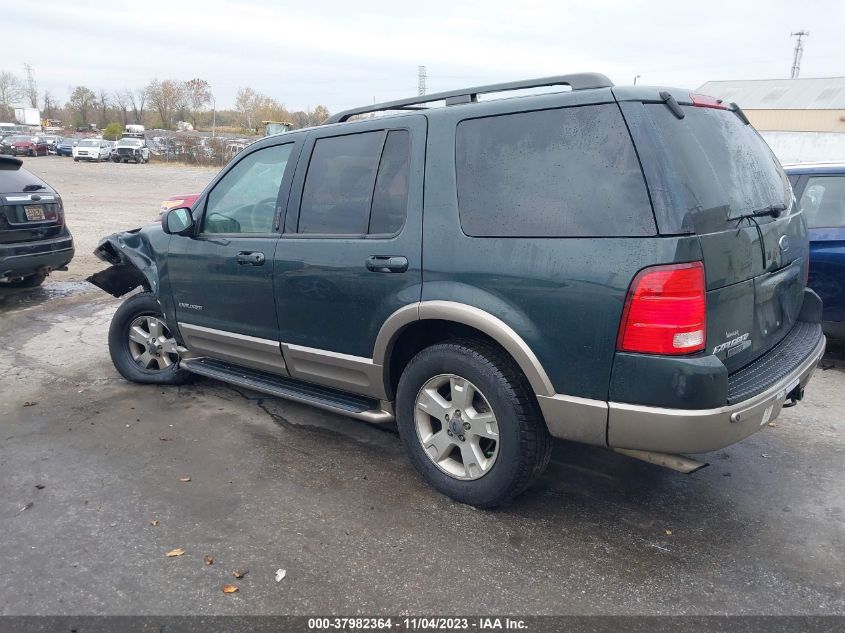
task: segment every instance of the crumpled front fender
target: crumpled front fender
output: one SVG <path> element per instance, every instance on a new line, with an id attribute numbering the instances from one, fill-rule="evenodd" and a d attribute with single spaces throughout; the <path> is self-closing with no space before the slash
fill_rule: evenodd
<path id="1" fill-rule="evenodd" d="M 122 296 L 139 286 L 158 294 L 160 281 L 158 267 L 156 261 L 156 251 L 161 252 L 158 242 L 165 236 L 161 230 L 148 230 L 152 227 L 145 227 L 111 235 L 102 239 L 94 251 L 95 256 L 112 266 L 90 276 L 87 281 L 116 297 Z"/>

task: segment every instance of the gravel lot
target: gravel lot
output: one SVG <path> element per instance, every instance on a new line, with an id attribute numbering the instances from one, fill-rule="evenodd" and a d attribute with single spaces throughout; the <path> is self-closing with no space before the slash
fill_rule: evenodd
<path id="1" fill-rule="evenodd" d="M 53 157 L 27 160 L 27 167 L 54 185 L 63 196 L 79 252 L 68 273 L 57 273 L 39 290 L 0 294 L 0 561 L 0 614 L 218 614 L 489 613 L 540 614 L 845 614 L 845 349 L 835 344 L 799 406 L 785 410 L 775 424 L 736 446 L 705 456 L 712 466 L 687 477 L 595 448 L 559 442 L 550 469 L 538 486 L 509 507 L 488 513 L 456 504 L 430 490 L 413 471 L 394 432 L 207 380 L 176 389 L 128 384 L 113 370 L 105 343 L 109 319 L 119 302 L 79 280 L 103 266 L 90 253 L 101 236 L 154 219 L 162 197 L 200 189 L 216 172 L 170 165 L 80 164 Z M 228 582 L 240 587 L 233 595 L 220 591 Z M 174 547 L 186 551 L 183 556 L 165 557 Z M 278 568 L 287 570 L 284 581 L 273 580 Z M 241 580 L 232 577 L 233 570 L 249 571 Z"/>

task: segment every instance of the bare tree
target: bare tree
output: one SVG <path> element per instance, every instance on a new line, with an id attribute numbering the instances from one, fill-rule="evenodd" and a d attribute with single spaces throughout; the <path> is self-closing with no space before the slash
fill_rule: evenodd
<path id="1" fill-rule="evenodd" d="M 125 127 L 129 123 L 128 118 L 128 111 L 131 106 L 131 101 L 129 93 L 131 91 L 125 90 L 119 90 L 114 92 L 112 99 L 120 113 L 122 123 Z"/>
<path id="2" fill-rule="evenodd" d="M 108 109 L 110 106 L 110 96 L 108 92 L 101 88 L 98 92 L 98 107 L 100 111 L 100 128 L 103 129 L 108 125 Z"/>
<path id="3" fill-rule="evenodd" d="M 153 79 L 146 87 L 147 97 L 151 105 L 158 112 L 163 128 L 172 128 L 174 114 L 185 107 L 187 102 L 185 84 L 176 80 L 163 80 Z"/>
<path id="4" fill-rule="evenodd" d="M 144 118 L 145 106 L 147 98 L 147 93 L 146 88 L 141 88 L 134 91 L 127 89 L 124 92 L 133 112 L 134 118 L 136 124 L 144 124 Z"/>
<path id="5" fill-rule="evenodd" d="M 45 119 L 53 118 L 55 109 L 58 107 L 58 104 L 53 96 L 49 91 L 44 91 L 42 98 L 42 114 Z"/>
<path id="6" fill-rule="evenodd" d="M 38 108 L 38 94 L 37 85 L 35 80 L 32 66 L 27 62 L 24 66 L 26 75 L 25 94 L 32 108 Z"/>
<path id="7" fill-rule="evenodd" d="M 190 109 L 192 125 L 196 128 L 197 124 L 196 119 L 197 113 L 210 103 L 212 97 L 210 84 L 205 80 L 194 78 L 184 83 L 187 98 L 187 102 Z"/>
<path id="8" fill-rule="evenodd" d="M 273 121 L 290 121 L 292 117 L 291 113 L 280 103 L 275 99 L 259 92 L 249 87 L 243 87 L 238 90 L 235 101 L 235 109 L 238 113 L 241 125 L 246 129 L 255 130 L 259 122 L 268 120 Z"/>
<path id="9" fill-rule="evenodd" d="M 4 71 L 0 71 L 0 118 L 5 119 L 10 119 L 14 117 L 14 106 L 23 96 L 23 87 L 19 78 L 11 72 Z"/>

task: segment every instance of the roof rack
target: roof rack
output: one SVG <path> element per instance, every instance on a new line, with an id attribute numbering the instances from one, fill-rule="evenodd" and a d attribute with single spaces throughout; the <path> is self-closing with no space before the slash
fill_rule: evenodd
<path id="1" fill-rule="evenodd" d="M 459 104 L 476 102 L 479 94 L 502 92 L 550 86 L 567 85 L 574 91 L 610 87 L 614 85 L 606 75 L 598 73 L 577 73 L 573 74 L 531 79 L 461 89 L 425 95 L 345 110 L 329 117 L 323 124 L 339 123 L 347 121 L 352 116 L 369 113 L 396 110 L 423 110 L 428 108 L 418 106 L 428 103 L 443 100 L 447 106 Z"/>

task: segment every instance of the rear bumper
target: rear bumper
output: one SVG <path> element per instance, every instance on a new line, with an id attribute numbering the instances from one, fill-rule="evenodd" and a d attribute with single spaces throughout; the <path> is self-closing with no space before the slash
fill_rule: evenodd
<path id="1" fill-rule="evenodd" d="M 73 259 L 74 251 L 73 238 L 64 236 L 56 239 L 30 243 L 0 245 L 0 278 L 26 276 L 34 273 L 45 267 L 57 269 L 66 265 Z"/>
<path id="2" fill-rule="evenodd" d="M 608 445 L 612 447 L 672 453 L 698 453 L 716 450 L 744 439 L 778 416 L 788 395 L 798 387 L 804 388 L 824 353 L 826 341 L 819 331 L 819 338 L 809 354 L 799 363 L 763 391 L 745 400 L 714 409 L 672 409 L 612 402 L 608 403 L 608 418 L 607 435 Z"/>

